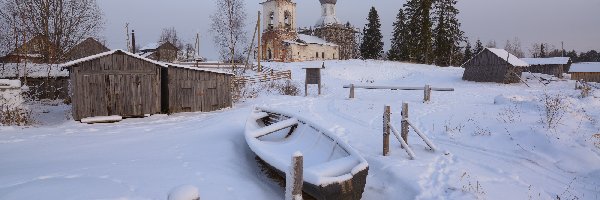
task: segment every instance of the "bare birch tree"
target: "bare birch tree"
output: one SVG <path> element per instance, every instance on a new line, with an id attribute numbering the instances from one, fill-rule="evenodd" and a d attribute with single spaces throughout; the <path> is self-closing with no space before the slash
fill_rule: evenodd
<path id="1" fill-rule="evenodd" d="M 97 36 L 97 34 L 102 28 L 104 24 L 102 19 L 103 15 L 95 0 L 0 0 L 0 23 L 13 24 L 16 28 L 13 33 L 25 33 L 26 37 L 31 38 L 37 36 L 42 36 L 48 40 L 47 44 L 43 44 L 42 57 L 49 63 L 58 62 L 63 60 L 66 52 L 87 37 Z"/>
<path id="2" fill-rule="evenodd" d="M 225 61 L 229 61 L 232 65 L 232 69 L 236 69 L 234 65 L 237 58 L 243 58 L 244 50 L 244 46 L 246 43 L 247 37 L 244 29 L 246 24 L 247 14 L 245 10 L 245 4 L 244 0 L 216 0 L 216 12 L 211 15 L 211 31 L 214 37 L 214 42 L 220 49 L 221 58 Z"/>

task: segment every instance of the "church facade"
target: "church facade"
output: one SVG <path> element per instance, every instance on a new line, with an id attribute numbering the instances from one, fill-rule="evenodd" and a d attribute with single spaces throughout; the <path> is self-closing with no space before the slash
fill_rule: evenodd
<path id="1" fill-rule="evenodd" d="M 335 0 L 321 0 L 321 4 L 323 9 L 321 18 L 317 24 L 315 31 L 298 33 L 297 29 L 296 18 L 296 3 L 291 0 L 268 0 L 261 3 L 263 10 L 262 19 L 263 23 L 261 28 L 263 33 L 262 38 L 262 59 L 271 61 L 282 62 L 293 62 L 317 60 L 334 60 L 355 58 L 351 56 L 348 49 L 355 49 L 355 33 L 353 29 L 341 24 L 335 16 Z M 354 44 L 353 48 L 348 48 L 348 43 Z"/>

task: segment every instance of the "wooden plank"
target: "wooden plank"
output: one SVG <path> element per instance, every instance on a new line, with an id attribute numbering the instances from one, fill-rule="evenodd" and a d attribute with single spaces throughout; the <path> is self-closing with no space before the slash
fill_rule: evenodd
<path id="1" fill-rule="evenodd" d="M 388 156 L 389 154 L 389 138 L 390 132 L 391 112 L 391 107 L 388 105 L 387 104 L 384 108 L 383 121 L 383 156 Z"/>
<path id="2" fill-rule="evenodd" d="M 426 88 L 422 87 L 412 87 L 392 86 L 372 86 L 358 85 L 354 85 L 355 88 L 368 89 L 382 89 L 401 90 L 423 90 Z M 454 91 L 454 88 L 431 88 L 432 91 Z M 350 85 L 344 85 L 343 88 L 349 88 L 352 86 Z"/>

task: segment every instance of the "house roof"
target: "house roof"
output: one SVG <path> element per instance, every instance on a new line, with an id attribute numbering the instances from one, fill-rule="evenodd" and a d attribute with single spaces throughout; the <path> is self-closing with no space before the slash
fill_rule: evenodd
<path id="1" fill-rule="evenodd" d="M 553 57 L 551 58 L 522 58 L 520 59 L 531 65 L 564 65 L 569 64 L 569 63 L 571 59 L 568 57 Z"/>
<path id="2" fill-rule="evenodd" d="M 570 73 L 573 72 L 577 73 L 578 72 L 600 72 L 600 62 L 585 62 L 581 63 L 575 63 L 571 66 L 569 71 Z"/>
<path id="3" fill-rule="evenodd" d="M 151 50 L 157 49 L 161 44 L 159 43 L 150 43 L 146 45 L 141 48 L 140 51 Z"/>
<path id="4" fill-rule="evenodd" d="M 485 48 L 496 55 L 506 61 L 512 65 L 516 67 L 526 67 L 530 65 L 526 62 L 511 54 L 505 50 L 503 49 L 489 48 Z"/>
<path id="5" fill-rule="evenodd" d="M 22 77 L 26 76 L 30 78 L 55 77 L 69 77 L 69 72 L 61 67 L 55 64 L 45 64 L 23 63 L 6 63 L 0 67 L 0 78 L 13 78 Z"/>

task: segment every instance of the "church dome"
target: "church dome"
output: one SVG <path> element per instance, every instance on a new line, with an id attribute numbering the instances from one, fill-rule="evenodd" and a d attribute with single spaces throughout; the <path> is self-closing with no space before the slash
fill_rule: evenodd
<path id="1" fill-rule="evenodd" d="M 319 0 L 321 4 L 336 4 L 337 2 L 337 0 Z"/>

